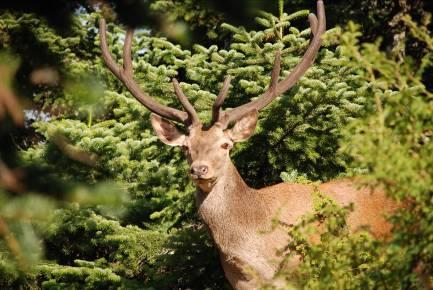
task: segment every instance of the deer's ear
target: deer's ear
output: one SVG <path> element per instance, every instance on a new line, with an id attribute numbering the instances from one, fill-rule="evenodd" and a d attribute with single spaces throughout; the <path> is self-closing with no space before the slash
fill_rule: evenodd
<path id="1" fill-rule="evenodd" d="M 151 123 L 154 130 L 159 139 L 164 143 L 171 146 L 183 146 L 185 139 L 185 135 L 178 131 L 176 127 L 172 123 L 165 119 L 153 113 L 151 115 Z"/>
<path id="2" fill-rule="evenodd" d="M 227 130 L 227 133 L 230 139 L 234 142 L 238 142 L 247 140 L 254 132 L 256 127 L 258 116 L 258 111 L 255 109 L 246 114 L 236 122 L 233 128 L 229 130 Z"/>

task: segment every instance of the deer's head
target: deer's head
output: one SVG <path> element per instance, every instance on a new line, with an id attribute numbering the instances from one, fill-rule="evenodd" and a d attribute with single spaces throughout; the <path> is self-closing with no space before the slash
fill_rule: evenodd
<path id="1" fill-rule="evenodd" d="M 218 179 L 224 175 L 227 164 L 230 164 L 229 152 L 235 142 L 243 141 L 249 138 L 254 132 L 257 120 L 258 112 L 270 103 L 277 97 L 292 87 L 312 64 L 321 44 L 321 36 L 325 30 L 325 16 L 323 0 L 319 0 L 317 4 L 318 18 L 313 14 L 309 15 L 310 26 L 313 36 L 310 45 L 301 60 L 288 76 L 279 82 L 281 55 L 280 51 L 276 52 L 269 88 L 255 100 L 235 108 L 223 111 L 221 107 L 226 96 L 230 85 L 230 77 L 226 78 L 212 108 L 212 122 L 205 127 L 200 120 L 197 113 L 182 91 L 177 80 L 173 79 L 174 90 L 185 111 L 165 106 L 155 101 L 139 87 L 133 78 L 132 70 L 131 49 L 133 30 L 129 28 L 126 34 L 123 52 L 123 67 L 118 66 L 113 59 L 109 51 L 106 39 L 106 24 L 102 17 L 99 24 L 101 47 L 105 63 L 112 72 L 128 89 L 134 97 L 152 112 L 151 119 L 152 125 L 160 140 L 166 144 L 173 146 L 182 146 L 190 165 L 190 174 L 194 181 L 204 190 L 209 190 Z M 179 131 L 171 121 L 184 124 L 187 129 L 186 135 Z M 231 123 L 235 125 L 230 128 Z"/>
<path id="2" fill-rule="evenodd" d="M 226 129 L 222 123 L 218 122 L 207 128 L 198 123 L 188 128 L 188 133 L 184 134 L 177 129 L 174 124 L 156 114 L 152 114 L 151 119 L 152 125 L 160 140 L 166 144 L 172 146 L 181 146 L 187 158 L 190 168 L 190 175 L 193 180 L 202 190 L 206 191 L 210 190 L 220 177 L 224 176 L 228 165 L 231 164 L 229 152 L 235 142 L 243 141 L 249 138 L 254 132 L 258 114 L 257 110 L 252 110 L 240 118 L 231 129 Z"/>

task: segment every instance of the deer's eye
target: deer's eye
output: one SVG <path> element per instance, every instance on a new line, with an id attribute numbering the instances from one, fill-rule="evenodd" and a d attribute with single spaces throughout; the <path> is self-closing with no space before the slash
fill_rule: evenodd
<path id="1" fill-rule="evenodd" d="M 226 149 L 227 149 L 231 146 L 230 145 L 229 143 L 223 143 L 221 146 L 221 148 Z"/>

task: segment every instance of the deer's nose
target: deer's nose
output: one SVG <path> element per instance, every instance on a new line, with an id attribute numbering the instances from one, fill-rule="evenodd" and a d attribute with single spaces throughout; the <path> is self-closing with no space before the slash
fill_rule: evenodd
<path id="1" fill-rule="evenodd" d="M 196 166 L 191 166 L 190 173 L 199 176 L 205 175 L 208 171 L 208 166 L 206 165 L 194 165 Z"/>

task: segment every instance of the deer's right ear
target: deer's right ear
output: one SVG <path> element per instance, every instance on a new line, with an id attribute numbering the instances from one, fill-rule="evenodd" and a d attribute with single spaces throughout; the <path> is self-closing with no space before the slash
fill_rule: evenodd
<path id="1" fill-rule="evenodd" d="M 237 121 L 232 129 L 226 131 L 230 139 L 234 142 L 239 142 L 247 140 L 254 132 L 256 127 L 258 116 L 258 111 L 255 109 L 253 109 L 238 120 Z"/>
<path id="2" fill-rule="evenodd" d="M 171 146 L 182 146 L 185 141 L 185 135 L 178 131 L 176 127 L 172 123 L 165 119 L 153 113 L 151 115 L 151 123 L 154 130 L 159 139 L 164 143 Z"/>

